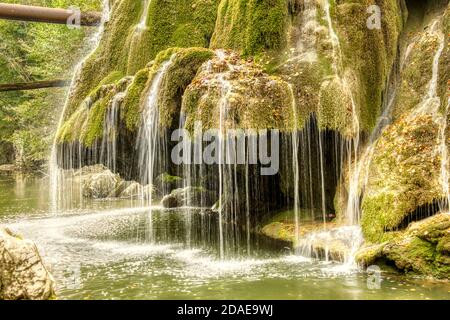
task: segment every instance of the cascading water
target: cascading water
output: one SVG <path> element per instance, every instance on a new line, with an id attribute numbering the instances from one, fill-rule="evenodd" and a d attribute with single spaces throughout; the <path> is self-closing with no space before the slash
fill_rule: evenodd
<path id="1" fill-rule="evenodd" d="M 72 202 L 71 196 L 73 193 L 72 185 L 69 185 L 69 190 L 67 190 L 66 185 L 67 176 L 65 170 L 58 165 L 58 143 L 55 136 L 52 147 L 49 164 L 49 175 L 50 207 L 50 211 L 55 213 Z M 96 50 L 100 43 L 100 41 L 104 31 L 105 24 L 110 18 L 110 0 L 103 0 L 102 5 L 102 17 L 100 26 L 98 30 L 89 41 L 91 50 L 87 56 L 75 67 L 74 75 L 71 81 L 68 97 L 70 97 L 70 92 L 74 89 L 83 67 L 84 63 Z M 67 101 L 62 111 L 60 119 L 57 127 L 60 128 L 64 122 L 65 110 L 67 105 Z M 70 170 L 67 174 L 69 176 L 73 176 L 74 171 Z M 73 155 L 68 153 L 67 157 L 71 161 Z M 69 153 L 73 152 L 71 147 Z M 79 144 L 77 149 L 82 147 Z M 73 168 L 73 164 L 68 167 Z M 80 195 L 80 200 L 83 198 Z M 71 197 L 68 200 L 67 197 Z"/>
<path id="2" fill-rule="evenodd" d="M 143 4 L 144 6 L 143 14 L 142 15 L 139 23 L 136 28 L 137 31 L 140 32 L 146 28 L 147 26 L 147 22 L 149 9 L 151 2 L 151 0 L 144 0 Z"/>
<path id="3" fill-rule="evenodd" d="M 126 92 L 119 92 L 113 97 L 111 105 L 108 109 L 105 116 L 104 126 L 101 151 L 100 160 L 103 163 L 114 172 L 116 172 L 117 146 L 117 139 L 119 120 L 119 109 L 121 101 L 125 98 Z"/>
<path id="4" fill-rule="evenodd" d="M 294 93 L 291 84 L 289 87 L 290 89 L 292 105 L 295 123 L 292 135 L 292 150 L 293 152 L 292 157 L 293 161 L 294 193 L 294 207 L 295 229 L 295 246 L 299 245 L 300 239 L 300 216 L 299 212 L 300 202 L 300 171 L 298 159 L 298 151 L 299 143 L 298 134 L 297 105 Z"/>
<path id="5" fill-rule="evenodd" d="M 147 96 L 142 118 L 142 123 L 138 135 L 137 145 L 139 161 L 140 175 L 143 179 L 143 184 L 147 184 L 148 188 L 141 188 L 142 192 L 141 197 L 143 201 L 143 205 L 149 205 L 149 210 L 147 236 L 148 240 L 153 241 L 153 236 L 152 213 L 154 180 L 158 174 L 165 172 L 161 167 L 168 163 L 169 160 L 165 146 L 165 135 L 161 135 L 161 130 L 160 123 L 158 102 L 161 84 L 176 55 L 172 55 L 170 59 L 162 64 L 160 69 L 153 78 L 152 83 Z"/>
<path id="6" fill-rule="evenodd" d="M 358 222 L 357 214 L 359 211 L 359 197 L 356 202 L 357 185 L 351 181 L 358 179 L 358 174 L 359 133 L 360 129 L 357 108 L 350 85 L 344 75 L 344 65 L 342 59 L 342 52 L 339 38 L 333 26 L 330 9 L 331 9 L 330 1 L 326 0 L 324 4 L 325 17 L 327 22 L 328 31 L 332 49 L 332 67 L 334 75 L 340 84 L 344 93 L 349 97 L 351 104 L 352 127 L 351 129 L 352 137 L 345 142 L 346 146 L 346 156 L 348 163 L 348 168 L 352 172 L 350 182 L 349 195 L 350 193 L 346 214 L 346 223 L 353 227 L 344 227 L 341 232 L 345 234 L 350 240 L 346 242 L 351 243 L 347 246 L 350 253 L 345 255 L 345 261 L 347 265 L 352 259 L 353 252 L 362 244 L 362 238 Z M 322 232 L 315 233 L 311 233 L 307 238 L 300 241 L 298 251 L 303 255 L 312 257 L 318 255 L 314 253 L 314 246 L 318 244 L 318 240 L 324 240 L 319 242 L 324 251 L 323 256 L 325 260 L 329 260 L 330 242 L 336 233 L 336 229 L 326 231 L 327 227 L 326 219 L 327 219 L 325 191 L 324 139 L 324 134 L 319 128 L 317 140 L 318 144 L 318 164 L 320 168 L 319 174 L 321 197 L 321 213 L 324 226 Z M 306 141 L 306 147 L 311 151 L 311 141 Z M 335 145 L 336 158 L 338 158 L 339 148 Z M 296 227 L 298 233 L 298 224 Z"/>

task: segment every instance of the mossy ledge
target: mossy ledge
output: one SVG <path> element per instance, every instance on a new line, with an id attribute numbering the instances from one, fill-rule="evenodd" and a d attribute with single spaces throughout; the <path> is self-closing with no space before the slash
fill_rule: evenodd
<path id="1" fill-rule="evenodd" d="M 425 275 L 440 279 L 447 279 L 450 272 L 450 213 L 442 213 L 427 219 L 411 224 L 408 229 L 401 233 L 391 240 L 377 245 L 369 245 L 361 249 L 357 254 L 356 259 L 359 264 L 366 266 L 379 263 L 391 262 L 400 270 L 406 273 Z"/>

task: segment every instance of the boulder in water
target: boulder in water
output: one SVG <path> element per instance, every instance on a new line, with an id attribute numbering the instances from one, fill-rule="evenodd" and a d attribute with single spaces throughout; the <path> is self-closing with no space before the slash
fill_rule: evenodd
<path id="1" fill-rule="evenodd" d="M 93 173 L 89 173 L 83 176 L 82 181 L 82 192 L 83 196 L 87 198 L 100 199 L 106 198 L 111 196 L 121 182 L 121 178 L 107 169 L 99 172 L 95 170 Z"/>
<path id="2" fill-rule="evenodd" d="M 210 207 L 214 204 L 215 200 L 215 196 L 214 192 L 206 190 L 202 188 L 196 187 L 187 187 L 173 190 L 170 194 L 165 196 L 161 201 L 161 205 L 166 208 L 174 208 L 183 206 L 202 207 Z"/>
<path id="3" fill-rule="evenodd" d="M 398 232 L 394 239 L 381 244 L 368 246 L 360 250 L 357 254 L 356 259 L 359 264 L 366 266 L 379 263 L 383 261 L 388 261 L 393 262 L 398 269 L 402 271 L 431 276 L 438 278 L 448 279 L 450 272 L 450 213 L 440 213 L 424 220 L 413 223 L 403 232 Z"/>
<path id="4" fill-rule="evenodd" d="M 45 300 L 55 298 L 54 282 L 53 278 L 44 265 L 40 256 L 37 248 L 33 242 L 29 240 L 24 240 L 7 229 L 0 228 L 0 300 L 21 300 L 25 299 L 40 300 Z"/>

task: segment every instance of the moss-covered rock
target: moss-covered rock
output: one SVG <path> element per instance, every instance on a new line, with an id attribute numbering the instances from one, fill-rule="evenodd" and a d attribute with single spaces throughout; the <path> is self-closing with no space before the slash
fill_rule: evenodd
<path id="1" fill-rule="evenodd" d="M 393 262 L 398 269 L 407 272 L 411 272 L 417 274 L 432 276 L 438 278 L 448 279 L 450 276 L 450 255 L 448 249 L 450 230 L 450 214 L 446 213 L 441 213 L 427 219 L 411 224 L 411 226 L 392 240 L 385 243 L 364 248 L 357 253 L 357 262 L 366 266 L 384 261 Z"/>
<path id="2" fill-rule="evenodd" d="M 367 240 L 377 242 L 385 240 L 385 230 L 395 230 L 405 218 L 417 208 L 444 197 L 442 186 L 440 180 L 441 159 L 438 150 L 438 135 L 439 127 L 432 115 L 425 114 L 404 117 L 385 130 L 375 146 L 374 154 L 370 165 L 368 181 L 362 203 L 362 226 L 364 234 Z"/>
<path id="3" fill-rule="evenodd" d="M 277 77 L 270 76 L 264 73 L 259 65 L 253 62 L 242 60 L 238 55 L 232 52 L 219 51 L 216 57 L 203 66 L 192 82 L 187 88 L 183 97 L 182 111 L 186 116 L 186 129 L 193 131 L 195 122 L 200 121 L 205 129 L 227 128 L 254 129 L 276 129 L 285 130 L 294 128 L 294 111 L 291 91 L 289 84 Z M 222 117 L 223 122 L 219 123 Z"/>
<path id="4" fill-rule="evenodd" d="M 286 44 L 288 20 L 288 10 L 287 1 L 283 0 L 221 0 L 219 6 L 217 19 L 211 45 L 212 48 L 224 48 L 233 49 L 239 51 L 245 55 L 255 55 L 267 50 L 279 50 L 284 48 Z"/>
<path id="5" fill-rule="evenodd" d="M 98 47 L 84 62 L 69 97 L 64 117 L 68 119 L 76 110 L 90 93 L 113 74 L 133 75 L 143 68 L 162 51 L 171 47 L 208 47 L 214 29 L 218 0 L 196 0 L 182 1 L 160 0 L 145 1 L 127 0 L 118 0 L 113 3 L 109 20 L 105 24 L 105 29 L 100 40 Z M 139 24 L 141 20 L 145 22 L 143 26 Z M 149 6 L 146 11 L 145 4 Z M 147 12 L 147 17 L 142 16 Z"/>

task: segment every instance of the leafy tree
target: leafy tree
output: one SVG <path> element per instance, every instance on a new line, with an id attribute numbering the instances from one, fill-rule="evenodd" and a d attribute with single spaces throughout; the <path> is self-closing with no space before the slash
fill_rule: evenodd
<path id="1" fill-rule="evenodd" d="M 60 78 L 71 78 L 77 63 L 89 50 L 89 38 L 96 32 L 95 28 L 84 27 L 77 29 L 71 29 L 64 25 L 0 20 L 0 83 L 11 83 L 53 79 Z M 0 164 L 7 162 L 13 156 L 18 167 L 28 170 L 45 163 L 47 159 L 56 124 L 63 107 L 67 90 L 59 87 L 39 90 L 4 92 L 0 94 Z M 101 11 L 101 0 L 21 0 L 19 4 L 35 5 L 60 8 L 77 7 L 84 11 Z M 2 0 L 8 3 L 18 3 L 17 0 Z"/>

